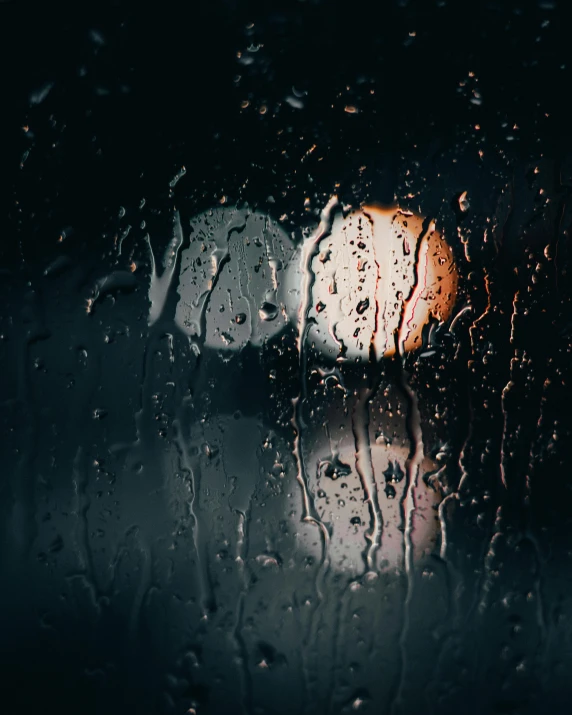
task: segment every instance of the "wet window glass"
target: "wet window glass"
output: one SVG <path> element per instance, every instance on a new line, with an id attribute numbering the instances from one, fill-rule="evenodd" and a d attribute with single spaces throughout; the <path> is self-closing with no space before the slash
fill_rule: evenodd
<path id="1" fill-rule="evenodd" d="M 0 641 L 3 712 L 168 715 L 415 713 L 529 714 L 567 712 L 570 695 L 571 428 L 570 123 L 567 109 L 571 62 L 564 2 L 484 2 L 474 7 L 448 1 L 394 0 L 341 7 L 321 0 L 258 2 L 232 0 L 154 7 L 120 1 L 89 8 L 63 4 L 28 5 L 9 0 L 0 4 L 3 87 L 0 219 L 0 410 L 1 430 Z"/>

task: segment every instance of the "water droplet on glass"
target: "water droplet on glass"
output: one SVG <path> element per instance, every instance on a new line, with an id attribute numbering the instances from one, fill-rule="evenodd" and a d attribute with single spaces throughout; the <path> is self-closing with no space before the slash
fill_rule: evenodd
<path id="1" fill-rule="evenodd" d="M 342 462 L 337 455 L 332 455 L 331 457 L 318 461 L 318 476 L 322 477 L 326 477 L 333 480 L 349 476 L 353 471 L 349 465 Z"/>
<path id="2" fill-rule="evenodd" d="M 268 302 L 264 302 L 259 310 L 259 314 L 262 320 L 267 321 L 272 321 L 277 317 L 278 313 L 278 306 Z"/>

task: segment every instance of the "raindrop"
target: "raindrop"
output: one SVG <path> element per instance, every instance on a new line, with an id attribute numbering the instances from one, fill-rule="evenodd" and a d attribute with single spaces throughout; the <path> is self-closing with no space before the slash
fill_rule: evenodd
<path id="1" fill-rule="evenodd" d="M 398 483 L 402 481 L 404 477 L 404 473 L 401 467 L 398 462 L 389 461 L 388 467 L 383 473 L 385 477 L 386 483 Z"/>
<path id="2" fill-rule="evenodd" d="M 396 491 L 394 486 L 391 484 L 387 484 L 384 491 L 388 499 L 394 499 L 396 495 Z"/>
<path id="3" fill-rule="evenodd" d="M 351 467 L 347 464 L 343 463 L 336 454 L 331 456 L 318 462 L 318 477 L 326 477 L 333 480 L 349 476 L 352 472 Z"/>
<path id="4" fill-rule="evenodd" d="M 270 302 L 264 302 L 259 310 L 259 314 L 262 320 L 267 321 L 274 321 L 278 314 L 278 307 Z"/>

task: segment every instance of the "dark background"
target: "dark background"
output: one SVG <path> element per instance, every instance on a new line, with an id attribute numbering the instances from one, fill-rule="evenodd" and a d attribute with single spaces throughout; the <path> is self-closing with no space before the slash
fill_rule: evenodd
<path id="1" fill-rule="evenodd" d="M 1 130 L 0 141 L 1 495 L 0 678 L 5 712 L 120 713 L 346 712 L 437 712 L 506 713 L 568 712 L 572 659 L 570 577 L 570 335 L 570 99 L 572 62 L 566 2 L 294 2 L 126 3 L 0 3 Z M 401 629 L 406 588 L 402 580 L 371 589 L 361 602 L 342 582 L 331 582 L 331 598 L 306 621 L 302 605 L 318 574 L 299 557 L 293 534 L 278 536 L 283 562 L 294 559 L 295 569 L 271 579 L 257 572 L 253 535 L 251 591 L 220 563 L 216 518 L 203 531 L 203 546 L 190 547 L 194 519 L 168 490 L 185 481 L 185 465 L 166 466 L 162 456 L 182 438 L 201 443 L 202 417 L 241 409 L 246 417 L 270 419 L 275 407 L 259 371 L 276 368 L 284 381 L 284 405 L 296 381 L 295 358 L 276 347 L 260 358 L 248 349 L 225 365 L 207 351 L 199 360 L 180 335 L 175 337 L 175 362 L 169 360 L 169 324 L 147 327 L 149 258 L 144 236 L 148 230 L 159 254 L 168 243 L 169 216 L 176 206 L 183 222 L 223 200 L 266 210 L 299 239 L 334 190 L 346 203 L 395 200 L 437 220 L 458 259 L 461 282 L 459 307 L 471 306 L 430 364 L 409 358 L 413 384 L 424 392 L 428 420 L 434 403 L 445 406 L 437 429 L 448 437 L 449 537 L 447 559 L 435 556 L 416 592 L 406 637 Z M 135 280 L 87 315 L 84 308 L 96 280 L 136 262 Z M 212 561 L 220 601 L 206 597 L 191 548 L 205 549 L 203 563 Z M 245 436 L 249 455 L 232 468 L 239 476 L 267 467 Z M 252 523 L 273 521 L 264 488 L 257 487 Z M 286 592 L 300 617 L 296 627 L 279 623 Z M 208 493 L 197 506 L 207 521 L 218 510 Z M 374 630 L 382 644 L 360 650 L 360 638 Z M 437 369 L 447 376 L 444 395 L 430 386 Z M 470 210 L 460 213 L 457 198 L 467 190 Z M 115 243 L 129 224 L 120 259 Z M 258 667 L 261 658 L 271 664 L 265 681 Z M 361 614 L 362 626 L 352 626 L 351 613 Z M 169 186 L 183 165 L 186 175 Z"/>

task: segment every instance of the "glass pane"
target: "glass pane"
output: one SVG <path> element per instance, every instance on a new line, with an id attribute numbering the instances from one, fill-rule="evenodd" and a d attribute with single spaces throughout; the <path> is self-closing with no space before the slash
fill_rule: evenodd
<path id="1" fill-rule="evenodd" d="M 0 4 L 4 75 L 0 340 L 2 441 L 0 670 L 6 712 L 17 715 L 53 708 L 58 713 L 203 715 L 321 713 L 566 713 L 570 659 L 570 336 L 569 252 L 571 164 L 566 90 L 570 63 L 564 7 L 552 2 L 485 3 L 475 8 L 403 0 L 339 8 L 321 1 L 256 3 L 217 0 L 189 9 L 114 3 L 91 9 Z"/>

